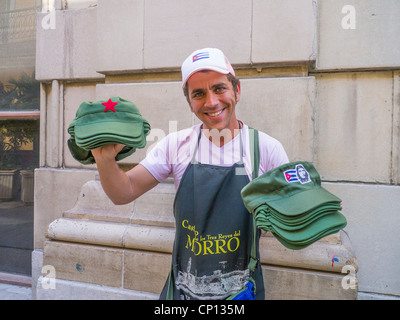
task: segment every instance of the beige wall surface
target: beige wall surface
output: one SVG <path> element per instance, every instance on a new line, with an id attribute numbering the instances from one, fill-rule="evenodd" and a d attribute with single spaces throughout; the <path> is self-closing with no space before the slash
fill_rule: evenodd
<path id="1" fill-rule="evenodd" d="M 353 69 L 399 68 L 400 62 L 400 40 L 397 35 L 400 28 L 400 23 L 397 18 L 400 13 L 400 7 L 397 0 L 356 0 L 352 1 L 342 0 L 320 0 L 318 4 L 318 29 L 318 47 L 317 70 L 324 70 Z"/>
<path id="2" fill-rule="evenodd" d="M 74 160 L 67 147 L 68 134 L 67 129 L 81 101 L 103 99 L 115 94 L 133 101 L 152 125 L 153 132 L 148 138 L 148 148 L 162 135 L 197 123 L 186 102 L 180 86 L 180 64 L 189 53 L 198 48 L 215 46 L 223 50 L 236 69 L 242 84 L 242 98 L 237 109 L 239 118 L 281 141 L 291 160 L 306 160 L 314 163 L 328 189 L 342 198 L 344 214 L 349 222 L 346 228 L 358 261 L 359 297 L 386 295 L 395 298 L 400 296 L 400 279 L 398 272 L 400 245 L 398 234 L 400 227 L 400 170 L 400 36 L 400 2 L 396 0 L 355 0 L 350 4 L 344 0 L 244 0 L 227 1 L 162 0 L 98 0 L 79 5 L 58 0 L 55 9 L 37 14 L 36 78 L 41 82 L 41 167 L 36 173 L 35 202 L 35 249 L 42 250 L 48 225 L 74 206 L 82 185 L 96 176 L 96 167 L 83 165 Z M 139 162 L 146 154 L 146 147 L 123 161 L 130 164 Z M 48 245 L 49 258 L 57 257 L 57 245 Z M 109 258 L 119 257 L 119 250 L 108 250 Z M 140 258 L 140 253 L 132 252 L 129 257 L 133 262 Z M 43 18 L 55 23 L 43 27 Z"/>

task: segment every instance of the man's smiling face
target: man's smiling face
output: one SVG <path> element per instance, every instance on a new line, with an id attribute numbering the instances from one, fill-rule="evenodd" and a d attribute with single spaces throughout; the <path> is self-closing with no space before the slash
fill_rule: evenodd
<path id="1" fill-rule="evenodd" d="M 228 75 L 209 70 L 211 71 L 201 71 L 194 74 L 190 77 L 187 83 L 188 87 L 188 95 L 190 107 L 195 114 L 203 123 L 203 129 L 216 129 L 220 131 L 224 129 L 229 129 L 232 133 L 232 138 L 233 136 L 234 130 L 239 128 L 235 112 L 236 103 L 240 100 L 240 85 L 239 83 L 235 92 L 233 87 L 227 76 Z"/>

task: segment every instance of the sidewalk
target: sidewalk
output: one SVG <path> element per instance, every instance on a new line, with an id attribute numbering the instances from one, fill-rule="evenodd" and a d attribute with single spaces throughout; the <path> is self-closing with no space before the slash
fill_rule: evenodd
<path id="1" fill-rule="evenodd" d="M 0 272 L 6 272 L 20 274 L 29 274 L 31 271 L 31 256 L 33 248 L 33 222 L 34 210 L 33 205 L 27 205 L 21 201 L 10 201 L 6 202 L 0 202 Z"/>
<path id="2" fill-rule="evenodd" d="M 4 283 L 0 283 L 0 300 L 32 300 L 32 289 L 31 287 L 15 285 L 13 284 Z"/>
<path id="3" fill-rule="evenodd" d="M 20 201 L 9 201 L 7 202 L 0 202 L 0 271 L 0 300 L 32 300 L 31 277 L 22 275 L 28 273 L 31 268 L 31 254 L 33 246 L 33 205 L 27 205 Z M 8 273 L 11 270 L 19 274 Z"/>
<path id="4" fill-rule="evenodd" d="M 21 275 L 5 273 L 0 272 L 0 300 L 32 300 L 31 277 Z"/>

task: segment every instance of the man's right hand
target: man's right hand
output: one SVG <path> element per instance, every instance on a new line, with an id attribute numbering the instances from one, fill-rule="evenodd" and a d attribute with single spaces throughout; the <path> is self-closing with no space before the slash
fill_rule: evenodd
<path id="1" fill-rule="evenodd" d="M 92 154 L 96 160 L 97 163 L 97 160 L 114 160 L 117 155 L 124 147 L 124 145 L 122 144 L 110 144 L 91 150 Z"/>

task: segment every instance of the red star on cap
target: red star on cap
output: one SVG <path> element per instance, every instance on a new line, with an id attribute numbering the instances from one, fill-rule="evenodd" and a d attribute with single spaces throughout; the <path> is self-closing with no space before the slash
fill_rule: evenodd
<path id="1" fill-rule="evenodd" d="M 117 102 L 113 102 L 110 98 L 107 102 L 103 103 L 100 103 L 106 107 L 104 111 L 104 112 L 108 112 L 106 111 L 110 110 L 114 112 L 116 112 L 115 108 L 114 107 L 119 103 Z"/>

